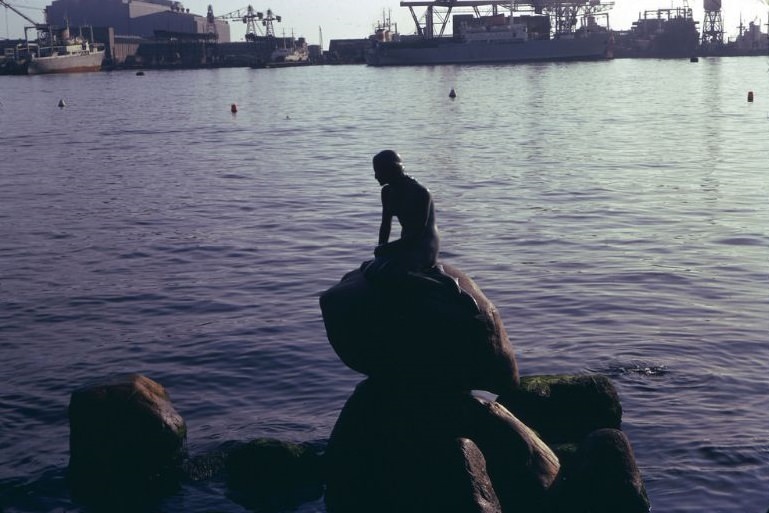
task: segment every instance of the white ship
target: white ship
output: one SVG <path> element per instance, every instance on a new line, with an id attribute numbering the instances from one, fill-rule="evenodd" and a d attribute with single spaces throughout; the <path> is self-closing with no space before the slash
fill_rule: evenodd
<path id="1" fill-rule="evenodd" d="M 106 54 L 104 48 L 80 36 L 70 37 L 69 28 L 57 31 L 39 26 L 35 27 L 38 32 L 38 42 L 28 42 L 24 47 L 19 49 L 18 55 L 26 62 L 27 74 L 33 75 L 40 74 L 84 72 L 99 71 Z"/>
<path id="2" fill-rule="evenodd" d="M 49 46 L 39 46 L 35 51 L 30 48 L 30 58 L 26 72 L 31 75 L 38 74 L 82 72 L 100 71 L 105 54 L 105 50 L 80 38 L 76 38 Z"/>

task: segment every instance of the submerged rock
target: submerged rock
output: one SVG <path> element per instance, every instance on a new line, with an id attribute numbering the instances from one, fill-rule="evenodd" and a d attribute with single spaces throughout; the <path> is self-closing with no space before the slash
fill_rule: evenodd
<path id="1" fill-rule="evenodd" d="M 297 444 L 269 438 L 259 438 L 246 443 L 236 442 L 227 444 L 223 449 L 227 483 L 233 499 L 246 507 L 261 509 L 267 508 L 272 510 L 295 506 L 307 501 L 317 499 L 322 496 L 324 480 L 321 457 L 312 446 L 305 444 Z"/>
<path id="2" fill-rule="evenodd" d="M 345 275 L 340 282 L 321 295 L 320 304 L 329 341 L 343 362 L 351 368 L 373 378 L 404 383 L 419 387 L 445 391 L 484 390 L 500 393 L 515 389 L 518 384 L 518 370 L 513 351 L 497 309 L 467 275 L 447 264 L 443 264 L 444 273 L 436 275 L 408 275 L 398 279 L 370 282 L 359 269 Z"/>
<path id="3" fill-rule="evenodd" d="M 74 492 L 87 498 L 96 495 L 152 495 L 176 484 L 180 465 L 185 456 L 186 424 L 171 404 L 170 397 L 162 385 L 142 375 L 130 374 L 76 390 L 72 393 L 69 407 L 70 437 L 69 479 Z"/>
<path id="4" fill-rule="evenodd" d="M 601 428 L 619 429 L 621 425 L 622 409 L 618 394 L 608 377 L 600 375 L 544 375 L 524 377 L 520 379 L 520 388 L 501 395 L 496 399 L 528 426 L 535 430 L 548 444 L 555 444 L 580 442 L 590 433 Z"/>

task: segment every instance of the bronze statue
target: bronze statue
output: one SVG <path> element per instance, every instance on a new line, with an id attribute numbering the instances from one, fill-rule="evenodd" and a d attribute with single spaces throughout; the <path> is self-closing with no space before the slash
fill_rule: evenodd
<path id="1" fill-rule="evenodd" d="M 401 157 L 393 150 L 384 150 L 373 157 L 373 166 L 376 180 L 381 184 L 382 215 L 378 244 L 374 252 L 376 259 L 365 266 L 365 275 L 370 278 L 383 273 L 389 276 L 405 274 L 409 272 L 425 272 L 435 267 L 439 249 L 439 237 L 435 221 L 434 206 L 430 192 L 413 178 L 405 173 Z M 401 226 L 401 234 L 399 240 L 389 241 L 393 216 L 397 218 Z"/>

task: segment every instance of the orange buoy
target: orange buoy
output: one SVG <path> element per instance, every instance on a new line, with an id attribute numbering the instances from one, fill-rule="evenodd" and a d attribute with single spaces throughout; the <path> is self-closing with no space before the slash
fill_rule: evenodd
<path id="1" fill-rule="evenodd" d="M 233 114 L 237 113 L 237 107 L 235 103 L 231 104 L 231 109 L 230 109 Z"/>
<path id="2" fill-rule="evenodd" d="M 749 91 L 748 93 L 747 100 L 749 102 L 753 102 L 754 100 L 754 95 L 753 91 Z"/>
<path id="3" fill-rule="evenodd" d="M 449 94 L 449 97 L 453 99 L 454 98 L 457 96 L 455 90 L 452 88 Z"/>

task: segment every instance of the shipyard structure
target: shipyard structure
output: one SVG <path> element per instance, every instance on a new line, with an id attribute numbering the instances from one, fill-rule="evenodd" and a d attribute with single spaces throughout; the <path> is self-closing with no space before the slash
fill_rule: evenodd
<path id="1" fill-rule="evenodd" d="M 66 27 L 68 33 L 88 33 L 82 44 L 98 45 L 99 51 L 103 51 L 103 60 L 97 68 L 144 67 L 177 68 L 243 66 L 258 67 L 307 64 L 320 54 L 320 49 L 311 47 L 304 38 L 276 37 L 274 25 L 283 19 L 270 10 L 256 11 L 251 6 L 228 13 L 215 13 L 211 5 L 205 15 L 192 13 L 176 0 L 54 0 L 45 9 L 45 23 L 40 23 L 28 17 L 12 5 L 13 0 L 0 0 L 5 5 L 26 20 L 28 30 L 37 32 L 37 39 L 26 36 L 24 40 L 4 42 L 0 68 L 23 73 L 35 66 L 32 62 L 46 53 L 64 58 L 63 47 L 72 42 L 61 40 L 59 36 Z M 244 23 L 247 27 L 246 42 L 231 42 L 230 22 Z M 68 59 L 56 59 L 60 63 L 72 60 L 73 55 L 67 55 Z M 71 67 L 72 72 L 85 70 Z"/>
<path id="2" fill-rule="evenodd" d="M 210 4 L 205 15 L 192 13 L 176 0 L 54 0 L 45 10 L 45 23 L 35 21 L 13 6 L 14 0 L 0 0 L 0 4 L 23 18 L 38 37 L 15 41 L 0 41 L 0 73 L 63 72 L 119 68 L 182 68 L 239 66 L 274 67 L 324 63 L 366 63 L 375 66 L 493 63 L 620 58 L 693 58 L 703 56 L 769 55 L 769 39 L 760 21 L 740 22 L 738 38 L 729 41 L 725 36 L 721 0 L 703 0 L 704 15 L 700 24 L 687 0 L 678 0 L 684 6 L 645 10 L 628 30 L 613 30 L 608 22 L 614 2 L 599 0 L 402 0 L 400 6 L 408 9 L 415 24 L 413 33 L 405 35 L 385 17 L 370 35 L 356 39 L 332 40 L 325 55 L 321 45 L 309 46 L 304 38 L 276 37 L 275 25 L 283 19 L 271 10 L 259 11 L 250 6 L 227 13 L 217 13 Z M 246 24 L 246 42 L 231 42 L 230 23 Z"/>
<path id="3" fill-rule="evenodd" d="M 611 58 L 611 36 L 608 29 L 608 11 L 614 3 L 597 0 L 565 1 L 554 0 L 514 1 L 452 0 L 444 1 L 410 0 L 400 2 L 401 6 L 408 7 L 415 22 L 415 35 L 402 35 L 392 31 L 388 24 L 378 28 L 366 56 L 366 62 L 373 66 L 497 63 L 548 61 L 588 60 Z M 425 12 L 420 17 L 414 9 L 424 8 Z M 451 31 L 446 30 L 451 20 Z M 599 19 L 606 20 L 604 24 L 599 23 Z"/>
<path id="4" fill-rule="evenodd" d="M 701 27 L 687 1 L 683 1 L 684 6 L 649 10 L 642 12 L 629 30 L 614 31 L 614 57 L 619 58 L 690 58 L 702 56 L 736 56 L 769 55 L 769 35 L 762 31 L 760 22 L 750 21 L 747 25 L 740 23 L 738 36 L 733 40 L 729 40 L 725 35 L 721 0 L 703 0 L 703 22 Z"/>

